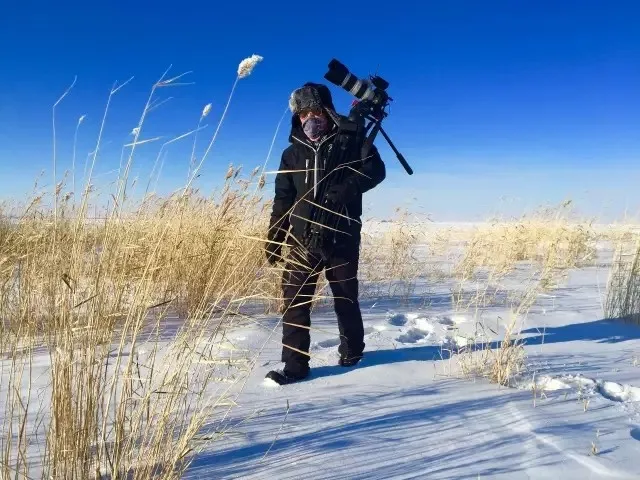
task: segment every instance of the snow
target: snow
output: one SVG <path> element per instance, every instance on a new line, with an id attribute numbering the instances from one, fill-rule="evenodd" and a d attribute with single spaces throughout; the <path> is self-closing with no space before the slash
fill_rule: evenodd
<path id="1" fill-rule="evenodd" d="M 234 348 L 259 353 L 255 368 L 235 400 L 238 404 L 227 419 L 228 434 L 199 453 L 187 473 L 187 478 L 298 479 L 344 478 L 355 479 L 552 479 L 640 478 L 640 366 L 640 328 L 603 319 L 602 304 L 607 272 L 606 262 L 600 261 L 596 266 L 571 271 L 564 284 L 539 297 L 521 327 L 526 357 L 526 371 L 505 388 L 483 379 L 462 377 L 453 351 L 471 344 L 481 324 L 497 333 L 490 340 L 500 340 L 509 317 L 503 304 L 460 312 L 453 309 L 447 282 L 425 284 L 408 298 L 364 298 L 361 304 L 365 324 L 366 342 L 365 358 L 355 369 L 337 366 L 338 329 L 330 302 L 312 313 L 311 377 L 299 383 L 281 387 L 263 378 L 270 369 L 281 368 L 279 316 L 261 317 L 260 325 L 238 326 L 227 335 Z M 35 363 L 37 370 L 45 367 L 45 355 Z M 604 259 L 611 252 L 601 250 Z"/>
<path id="2" fill-rule="evenodd" d="M 640 466 L 635 458 L 640 452 L 640 367 L 636 366 L 640 345 L 640 328 L 603 319 L 602 298 L 607 264 L 571 271 L 565 283 L 545 295 L 541 295 L 523 324 L 527 370 L 507 388 L 476 378 L 462 378 L 457 374 L 456 357 L 448 353 L 469 343 L 479 322 L 504 333 L 504 307 L 499 305 L 468 312 L 453 312 L 451 304 L 429 287 L 430 295 L 441 300 L 430 303 L 384 299 L 363 302 L 367 348 L 360 366 L 348 370 L 337 366 L 337 329 L 330 305 L 313 312 L 312 377 L 298 384 L 267 387 L 262 379 L 268 370 L 279 366 L 279 330 L 267 341 L 268 334 L 250 328 L 241 332 L 249 349 L 269 344 L 238 401 L 240 405 L 233 413 L 235 423 L 254 415 L 232 431 L 237 433 L 198 457 L 189 470 L 189 478 L 295 479 L 302 478 L 458 479 L 463 478 L 531 479 L 640 478 Z"/>

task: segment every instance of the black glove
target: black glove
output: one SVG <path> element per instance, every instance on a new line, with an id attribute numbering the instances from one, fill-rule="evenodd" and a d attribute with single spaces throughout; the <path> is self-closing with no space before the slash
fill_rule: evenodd
<path id="1" fill-rule="evenodd" d="M 339 184 L 330 186 L 325 195 L 326 199 L 336 204 L 348 204 L 357 198 L 358 190 L 357 186 L 353 180 L 348 180 Z"/>
<path id="2" fill-rule="evenodd" d="M 272 265 L 275 265 L 277 261 L 281 258 L 281 253 L 282 247 L 279 243 L 266 242 L 265 248 L 267 261 Z"/>

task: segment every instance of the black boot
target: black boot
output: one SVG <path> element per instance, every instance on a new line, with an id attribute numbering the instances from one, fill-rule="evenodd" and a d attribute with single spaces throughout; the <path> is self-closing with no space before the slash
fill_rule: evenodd
<path id="1" fill-rule="evenodd" d="M 268 372 L 265 378 L 269 379 L 273 381 L 279 385 L 284 385 L 294 383 L 302 380 L 306 378 L 309 374 L 309 369 L 295 370 L 289 370 L 286 366 L 283 370 L 273 370 Z"/>
<path id="2" fill-rule="evenodd" d="M 362 358 L 362 353 L 361 355 L 349 356 L 341 356 L 339 361 L 339 365 L 343 367 L 351 367 L 357 365 L 357 364 Z"/>

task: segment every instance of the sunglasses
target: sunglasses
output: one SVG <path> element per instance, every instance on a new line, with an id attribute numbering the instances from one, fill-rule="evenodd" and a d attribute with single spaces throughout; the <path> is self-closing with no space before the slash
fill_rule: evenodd
<path id="1" fill-rule="evenodd" d="M 299 114 L 299 118 L 304 119 L 310 116 L 314 116 L 318 117 L 323 115 L 323 111 L 318 109 L 304 109 L 306 110 L 302 110 Z"/>

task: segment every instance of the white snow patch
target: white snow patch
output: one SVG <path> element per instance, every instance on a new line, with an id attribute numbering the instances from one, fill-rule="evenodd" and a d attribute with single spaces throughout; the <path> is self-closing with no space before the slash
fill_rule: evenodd
<path id="1" fill-rule="evenodd" d="M 571 386 L 558 378 L 554 378 L 546 375 L 540 375 L 529 381 L 523 381 L 514 384 L 515 387 L 520 389 L 531 390 L 535 389 L 541 391 L 554 391 L 572 388 Z"/>
<path id="2" fill-rule="evenodd" d="M 262 383 L 264 387 L 271 388 L 278 388 L 282 386 L 278 384 L 278 383 L 269 378 L 264 378 L 263 382 Z"/>
<path id="3" fill-rule="evenodd" d="M 453 341 L 456 345 L 458 347 L 465 347 L 470 345 L 474 342 L 473 341 L 466 337 L 458 335 L 457 335 L 453 337 Z"/>
<path id="4" fill-rule="evenodd" d="M 448 327 L 452 327 L 456 325 L 454 321 L 451 318 L 447 317 L 442 317 L 444 318 L 436 318 L 435 320 L 440 324 Z"/>
<path id="5" fill-rule="evenodd" d="M 449 317 L 448 318 L 455 324 L 467 323 L 469 321 L 466 316 L 460 315 L 453 315 Z"/>
<path id="6" fill-rule="evenodd" d="M 609 400 L 619 402 L 640 402 L 640 388 L 626 384 L 622 384 L 610 381 L 597 380 L 579 375 L 578 376 L 570 375 L 549 376 L 545 375 L 537 375 L 533 381 L 533 378 L 526 380 L 521 379 L 514 382 L 513 386 L 520 389 L 532 390 L 534 387 L 538 390 L 551 391 L 567 389 L 574 389 L 582 392 L 591 393 L 598 393 L 603 397 Z"/>
<path id="7" fill-rule="evenodd" d="M 423 318 L 417 318 L 415 321 L 415 328 L 428 334 L 432 334 L 435 330 L 435 328 L 433 324 L 426 318 L 422 317 Z"/>
<path id="8" fill-rule="evenodd" d="M 604 397 L 614 401 L 623 402 L 640 402 L 640 388 L 627 385 L 620 384 L 613 382 L 606 381 L 601 383 L 599 387 L 600 392 Z"/>

